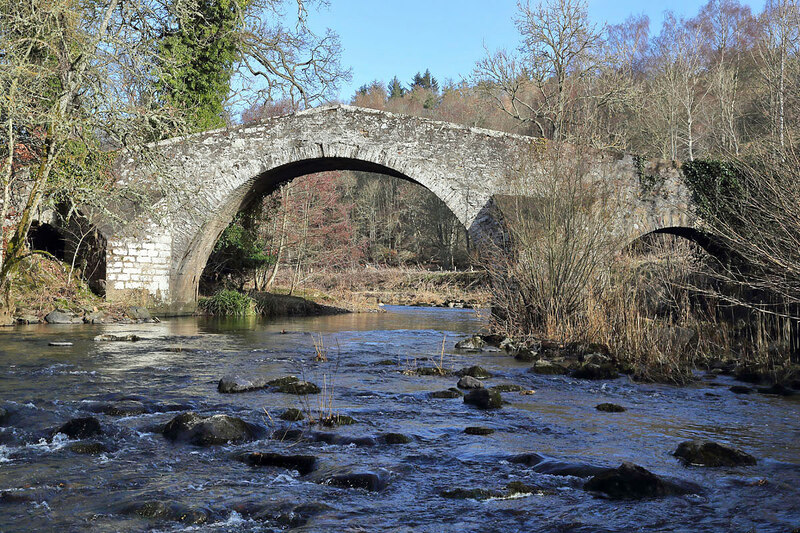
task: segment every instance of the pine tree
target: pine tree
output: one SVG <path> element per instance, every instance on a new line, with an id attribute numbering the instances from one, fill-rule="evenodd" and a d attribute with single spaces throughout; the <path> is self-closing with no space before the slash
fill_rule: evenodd
<path id="1" fill-rule="evenodd" d="M 389 95 L 389 99 L 398 98 L 402 98 L 407 92 L 397 77 L 395 75 L 388 85 L 387 88 Z"/>

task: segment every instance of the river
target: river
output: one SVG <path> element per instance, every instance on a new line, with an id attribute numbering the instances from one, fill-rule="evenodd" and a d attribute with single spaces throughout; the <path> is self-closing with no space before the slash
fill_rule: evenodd
<path id="1" fill-rule="evenodd" d="M 530 374 L 526 365 L 500 353 L 461 354 L 452 349 L 456 341 L 484 327 L 484 318 L 472 310 L 387 307 L 388 312 L 265 321 L 249 320 L 170 319 L 157 324 L 89 326 L 26 326 L 0 331 L 0 406 L 7 412 L 0 422 L 0 531 L 409 531 L 586 532 L 670 531 L 788 532 L 800 526 L 800 400 L 760 395 L 737 396 L 727 389 L 736 382 L 726 377 L 704 378 L 687 388 L 633 383 L 626 377 L 603 382 Z M 698 494 L 634 501 L 609 501 L 582 490 L 586 478 L 544 474 L 506 459 L 530 451 L 564 462 L 615 467 L 626 460 L 666 477 L 699 485 Z M 186 410 L 238 416 L 264 431 L 257 440 L 233 445 L 201 447 L 167 441 L 157 428 Z M 482 412 L 460 399 L 433 399 L 428 393 L 454 387 L 458 377 L 405 375 L 402 370 L 441 363 L 455 369 L 478 364 L 493 373 L 486 386 L 512 382 L 536 393 L 503 392 L 503 408 Z M 341 435 L 345 444 L 269 438 L 275 429 L 305 424 L 285 422 L 278 416 L 292 406 L 313 415 L 323 407 L 356 418 L 356 424 L 312 431 Z M 707 438 L 745 450 L 759 460 L 756 466 L 733 468 L 684 467 L 672 454 L 679 443 L 690 438 Z M 254 377 L 297 376 L 326 387 L 325 394 L 301 397 L 262 390 L 225 396 L 216 391 L 219 379 L 226 374 Z M 255 451 L 315 455 L 318 470 L 309 475 L 274 467 L 254 467 L 234 459 L 238 453 Z M 73 441 L 52 432 L 71 418 L 97 416 L 104 434 L 88 440 L 103 446 L 96 454 L 75 453 Z M 157 501 L 199 513 L 201 525 L 143 517 L 125 511 L 145 501 Z M 500 492 L 513 480 L 542 488 L 533 494 L 483 499 L 452 499 L 441 496 L 444 490 L 482 488 Z M 385 485 L 378 491 L 330 486 L 320 482 L 327 473 L 376 473 Z M 95 335 L 138 334 L 139 342 L 97 342 Z M 411 437 L 407 444 L 387 445 L 379 436 L 397 432 Z M 604 413 L 594 407 L 603 401 L 624 405 L 626 413 Z M 322 339 L 328 362 L 315 362 L 315 343 Z M 492 435 L 465 434 L 468 425 L 495 429 Z M 70 347 L 47 346 L 53 340 L 71 341 Z"/>

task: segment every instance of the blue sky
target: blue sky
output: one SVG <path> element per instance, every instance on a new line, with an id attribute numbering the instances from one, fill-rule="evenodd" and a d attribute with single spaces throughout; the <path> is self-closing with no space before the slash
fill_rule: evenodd
<path id="1" fill-rule="evenodd" d="M 310 24 L 316 31 L 328 26 L 339 34 L 343 46 L 342 65 L 352 69 L 353 81 L 341 88 L 340 99 L 348 101 L 357 88 L 374 80 L 386 82 L 395 75 L 407 85 L 415 73 L 429 68 L 440 83 L 449 78 L 456 81 L 470 74 L 476 61 L 484 55 L 484 43 L 492 50 L 499 48 L 515 48 L 518 44 L 518 35 L 513 23 L 516 12 L 516 0 L 406 0 L 391 2 L 384 0 L 330 0 L 330 7 L 310 13 Z M 660 28 L 665 10 L 669 9 L 682 16 L 694 16 L 707 0 L 674 0 L 668 3 L 621 0 L 589 0 L 589 13 L 595 22 L 615 24 L 624 21 L 629 15 L 644 13 L 650 17 L 652 33 Z M 762 9 L 764 0 L 741 0 L 756 12 Z"/>

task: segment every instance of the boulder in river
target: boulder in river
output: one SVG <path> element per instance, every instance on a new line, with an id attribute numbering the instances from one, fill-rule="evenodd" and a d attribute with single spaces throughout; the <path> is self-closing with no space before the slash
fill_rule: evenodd
<path id="1" fill-rule="evenodd" d="M 100 455 L 98 454 L 109 452 L 109 449 L 101 443 L 95 442 L 77 442 L 69 445 L 68 449 L 74 453 L 85 455 Z"/>
<path id="2" fill-rule="evenodd" d="M 431 398 L 440 399 L 448 399 L 459 398 L 463 396 L 463 393 L 456 388 L 451 388 L 447 390 L 437 391 L 432 392 L 429 394 Z"/>
<path id="3" fill-rule="evenodd" d="M 44 318 L 47 323 L 52 324 L 66 324 L 81 323 L 82 319 L 67 311 L 66 310 L 56 309 L 47 314 Z"/>
<path id="4" fill-rule="evenodd" d="M 471 376 L 462 376 L 457 383 L 457 387 L 461 389 L 478 389 L 483 388 L 483 383 L 478 379 Z"/>
<path id="5" fill-rule="evenodd" d="M 563 365 L 546 360 L 538 360 L 540 361 L 535 361 L 529 372 L 542 375 L 565 375 L 569 373 L 569 370 L 565 367 Z"/>
<path id="6" fill-rule="evenodd" d="M 462 499 L 485 500 L 492 498 L 498 498 L 503 496 L 502 492 L 487 489 L 479 488 L 466 489 L 461 487 L 452 489 L 444 490 L 440 491 L 440 496 L 449 499 Z"/>
<path id="7" fill-rule="evenodd" d="M 266 381 L 258 379 L 250 380 L 234 375 L 229 375 L 220 379 L 218 386 L 218 392 L 225 394 L 248 392 L 261 389 L 268 387 Z"/>
<path id="8" fill-rule="evenodd" d="M 132 334 L 115 335 L 113 334 L 101 334 L 94 337 L 94 341 L 101 342 L 136 342 L 142 340 L 138 335 Z"/>
<path id="9" fill-rule="evenodd" d="M 521 348 L 515 353 L 514 357 L 517 361 L 526 363 L 530 363 L 539 360 L 539 354 L 537 350 L 533 350 L 529 348 Z"/>
<path id="10" fill-rule="evenodd" d="M 3 423 L 8 415 L 9 414 L 8 411 L 4 408 L 0 407 L 0 423 Z"/>
<path id="11" fill-rule="evenodd" d="M 594 476 L 584 484 L 584 490 L 600 493 L 611 499 L 634 499 L 653 498 L 686 494 L 692 492 L 686 488 L 669 481 L 665 480 L 640 466 L 629 463 L 623 463 L 619 468 L 607 470 Z"/>
<path id="12" fill-rule="evenodd" d="M 368 472 L 363 473 L 347 473 L 334 475 L 324 480 L 324 484 L 342 488 L 351 488 L 362 489 L 373 492 L 378 492 L 382 490 L 386 487 L 386 481 L 380 476 L 374 473 Z"/>
<path id="13" fill-rule="evenodd" d="M 409 444 L 412 440 L 410 437 L 404 434 L 398 433 L 386 433 L 381 435 L 381 439 L 385 444 L 390 445 Z"/>
<path id="14" fill-rule="evenodd" d="M 495 431 L 494 429 L 485 427 L 477 426 L 472 426 L 464 428 L 464 433 L 471 435 L 484 436 L 489 435 L 494 433 Z"/>
<path id="15" fill-rule="evenodd" d="M 199 509 L 194 509 L 179 503 L 150 500 L 136 503 L 129 505 L 122 509 L 122 514 L 139 516 L 145 518 L 159 520 L 165 520 L 179 522 L 186 524 L 199 525 L 206 523 L 209 515 L 208 511 Z"/>
<path id="16" fill-rule="evenodd" d="M 492 377 L 492 375 L 489 371 L 479 366 L 475 365 L 470 367 L 459 370 L 459 371 L 455 373 L 459 376 L 469 376 L 478 379 L 487 379 Z"/>
<path id="17" fill-rule="evenodd" d="M 287 376 L 287 377 L 275 379 L 267 382 L 268 386 L 273 388 L 278 392 L 288 394 L 302 395 L 317 394 L 321 391 L 319 387 L 313 383 L 305 381 L 300 381 L 296 376 Z"/>
<path id="18" fill-rule="evenodd" d="M 756 465 L 756 459 L 752 456 L 740 450 L 710 441 L 698 440 L 690 440 L 680 444 L 673 455 L 679 458 L 687 465 L 693 465 L 713 467 L 731 467 Z"/>
<path id="19" fill-rule="evenodd" d="M 751 394 L 753 391 L 753 389 L 749 387 L 740 385 L 734 385 L 729 388 L 729 390 L 735 394 Z"/>
<path id="20" fill-rule="evenodd" d="M 790 389 L 780 383 L 776 383 L 768 387 L 760 387 L 757 389 L 759 393 L 764 394 L 771 395 L 786 396 L 794 396 L 796 393 Z"/>
<path id="21" fill-rule="evenodd" d="M 66 435 L 69 439 L 85 439 L 97 435 L 102 434 L 102 429 L 99 421 L 93 417 L 84 417 L 70 420 L 61 426 L 56 432 Z"/>
<path id="22" fill-rule="evenodd" d="M 131 306 L 126 311 L 126 315 L 130 318 L 134 320 L 141 321 L 149 321 L 153 319 L 149 311 L 146 307 L 136 306 Z"/>
<path id="23" fill-rule="evenodd" d="M 135 400 L 124 400 L 117 402 L 103 405 L 101 412 L 110 416 L 132 416 L 144 414 L 149 412 L 149 410 L 141 401 Z"/>
<path id="24" fill-rule="evenodd" d="M 238 459 L 252 466 L 266 466 L 284 468 L 291 470 L 295 470 L 301 475 L 306 475 L 312 472 L 316 468 L 317 460 L 316 456 L 306 455 L 284 455 L 276 453 L 266 453 L 255 452 L 243 454 Z"/>
<path id="25" fill-rule="evenodd" d="M 201 446 L 219 445 L 231 442 L 239 442 L 249 440 L 255 436 L 255 432 L 252 426 L 238 418 L 226 415 L 201 416 L 193 412 L 188 412 L 177 416 L 167 423 L 162 432 L 167 439 L 174 441 L 187 442 L 194 445 Z"/>
<path id="26" fill-rule="evenodd" d="M 625 412 L 626 408 L 622 406 L 616 404 L 610 403 L 601 403 L 596 406 L 596 410 L 603 412 L 614 413 Z"/>
<path id="27" fill-rule="evenodd" d="M 499 392 L 492 390 L 482 388 L 480 389 L 475 389 L 468 393 L 464 398 L 464 403 L 472 405 L 480 409 L 496 409 L 502 407 L 502 398 Z"/>
<path id="28" fill-rule="evenodd" d="M 279 418 L 283 420 L 290 421 L 302 421 L 305 417 L 304 413 L 300 410 L 296 408 L 288 408 L 285 412 L 281 414 Z"/>
<path id="29" fill-rule="evenodd" d="M 600 364 L 594 363 L 585 363 L 575 370 L 572 374 L 573 377 L 581 379 L 598 380 L 609 380 L 618 378 L 619 374 L 615 366 L 610 363 L 604 363 Z"/>
<path id="30" fill-rule="evenodd" d="M 476 335 L 474 336 L 460 341 L 455 344 L 455 348 L 462 351 L 477 352 L 481 351 L 485 344 L 484 340 L 480 336 Z"/>

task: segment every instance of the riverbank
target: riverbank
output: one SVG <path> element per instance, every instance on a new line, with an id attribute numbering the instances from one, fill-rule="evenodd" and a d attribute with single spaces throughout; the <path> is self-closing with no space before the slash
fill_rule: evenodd
<path id="1" fill-rule="evenodd" d="M 320 297 L 336 301 L 343 307 L 355 311 L 363 310 L 370 311 L 380 304 L 431 307 L 479 308 L 489 306 L 490 294 L 486 273 L 482 271 L 433 271 L 411 268 L 377 267 L 344 270 L 322 270 L 313 272 L 298 282 L 294 292 L 299 295 L 316 301 Z M 283 272 L 277 279 L 273 292 L 287 292 L 291 286 L 291 279 L 288 272 Z"/>

